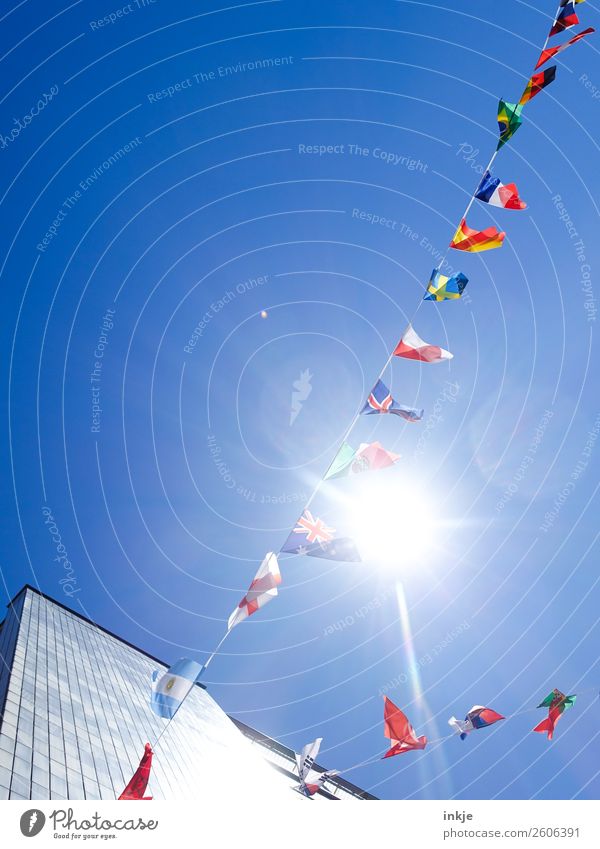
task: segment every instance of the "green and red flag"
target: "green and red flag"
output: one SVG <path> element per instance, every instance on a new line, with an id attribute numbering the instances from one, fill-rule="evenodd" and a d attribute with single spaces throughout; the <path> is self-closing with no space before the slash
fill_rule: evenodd
<path id="1" fill-rule="evenodd" d="M 567 696 L 557 689 L 554 689 L 538 706 L 538 708 L 548 707 L 548 717 L 538 724 L 532 731 L 547 734 L 548 741 L 552 739 L 556 724 L 564 712 L 575 704 L 576 699 L 576 695 Z"/>

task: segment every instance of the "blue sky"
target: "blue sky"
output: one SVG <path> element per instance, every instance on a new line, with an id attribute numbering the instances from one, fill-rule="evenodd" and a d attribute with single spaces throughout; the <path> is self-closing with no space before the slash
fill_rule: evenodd
<path id="1" fill-rule="evenodd" d="M 534 65 L 554 11 L 550 2 L 376 3 L 257 2 L 237 5 L 144 3 L 78 3 L 54 12 L 41 3 L 23 2 L 2 18 L 4 84 L 1 109 L 2 271 L 1 389 L 9 410 L 2 420 L 2 595 L 7 600 L 28 581 L 164 660 L 207 657 L 264 555 L 282 544 L 415 309 L 496 144 L 497 97 L 517 100 Z M 278 600 L 234 631 L 205 679 L 223 709 L 293 747 L 323 735 L 323 763 L 341 770 L 383 752 L 381 692 L 405 709 L 417 730 L 435 740 L 447 734 L 447 718 L 482 703 L 515 717 L 461 743 L 453 738 L 411 755 L 357 769 L 347 777 L 385 798 L 599 798 L 597 759 L 599 662 L 596 493 L 600 412 L 593 362 L 597 291 L 600 75 L 595 37 L 559 56 L 556 82 L 527 107 L 523 127 L 496 160 L 495 173 L 505 183 L 516 182 L 528 208 L 520 213 L 476 204 L 468 217 L 471 227 L 497 226 L 508 234 L 503 249 L 478 255 L 449 254 L 446 261 L 471 279 L 462 302 L 421 305 L 414 325 L 421 336 L 454 352 L 451 364 L 424 366 L 400 359 L 384 375 L 398 402 L 426 409 L 421 425 L 386 416 L 359 419 L 350 442 L 378 441 L 403 456 L 394 469 L 328 486 L 313 501 L 314 512 L 350 535 L 358 531 L 352 506 L 376 486 L 393 529 L 387 558 L 353 564 L 281 557 L 283 582 Z M 529 732 L 542 713 L 529 711 L 555 686 L 582 696 L 561 721 L 553 744 Z M 292 393 L 303 372 L 311 390 L 291 424 Z M 406 516 L 416 510 L 430 523 L 417 547 Z M 599 6 L 591 1 L 578 8 L 582 27 L 600 25 Z M 44 507 L 56 522 L 63 548 L 56 552 Z M 67 557 L 76 583 L 61 584 Z"/>

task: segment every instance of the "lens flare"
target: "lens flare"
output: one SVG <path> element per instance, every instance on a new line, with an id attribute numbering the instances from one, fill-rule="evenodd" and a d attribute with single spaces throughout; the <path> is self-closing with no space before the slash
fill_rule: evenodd
<path id="1" fill-rule="evenodd" d="M 353 498 L 349 507 L 354 538 L 364 560 L 375 560 L 386 565 L 417 565 L 434 543 L 435 528 L 431 513 L 431 502 L 413 486 L 384 483 L 379 480 L 365 482 Z"/>

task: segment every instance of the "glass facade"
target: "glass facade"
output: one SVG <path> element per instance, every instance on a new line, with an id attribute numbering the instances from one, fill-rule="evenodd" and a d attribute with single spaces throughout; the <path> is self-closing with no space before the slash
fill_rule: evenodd
<path id="1" fill-rule="evenodd" d="M 0 634 L 0 799 L 117 799 L 138 766 L 146 742 L 155 743 L 166 723 L 149 709 L 150 680 L 153 669 L 165 670 L 165 665 L 29 587 L 22 590 L 10 606 Z M 273 799 L 304 798 L 291 790 L 297 783 L 292 774 L 293 752 L 245 727 L 240 731 L 203 688 L 196 685 L 156 747 L 147 794 L 157 799 L 194 799 L 220 785 L 230 794 L 247 794 L 250 786 L 258 787 Z M 337 798 L 369 798 L 348 782 L 329 782 L 327 789 Z"/>

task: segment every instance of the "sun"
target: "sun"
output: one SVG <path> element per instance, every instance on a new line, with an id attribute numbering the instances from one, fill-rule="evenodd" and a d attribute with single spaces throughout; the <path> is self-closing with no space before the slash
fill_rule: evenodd
<path id="1" fill-rule="evenodd" d="M 405 567 L 409 569 L 420 566 L 435 543 L 436 524 L 432 515 L 431 500 L 412 483 L 396 479 L 392 482 L 381 481 L 381 474 L 378 480 L 362 480 L 348 507 L 354 536 L 363 561 L 376 561 L 388 568 Z"/>

